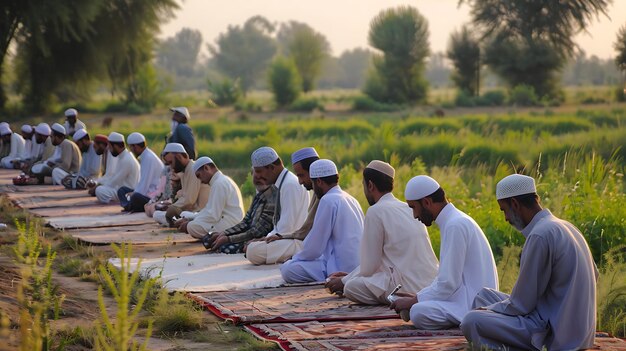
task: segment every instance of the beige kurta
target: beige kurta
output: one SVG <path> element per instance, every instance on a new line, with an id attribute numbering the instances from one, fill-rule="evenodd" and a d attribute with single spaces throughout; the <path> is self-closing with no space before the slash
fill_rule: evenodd
<path id="1" fill-rule="evenodd" d="M 194 160 L 190 160 L 183 173 L 181 180 L 181 185 L 182 189 L 177 193 L 177 201 L 172 205 L 186 211 L 197 211 L 201 209 L 206 205 L 209 195 L 210 188 L 209 185 L 203 184 L 201 182 L 195 175 L 193 168 Z"/>
<path id="2" fill-rule="evenodd" d="M 77 173 L 80 167 L 82 160 L 82 156 L 80 151 L 77 145 L 73 142 L 65 138 L 58 147 L 60 148 L 61 152 L 61 159 L 59 163 L 55 165 L 55 169 L 57 166 L 66 172 L 71 173 Z"/>
<path id="3" fill-rule="evenodd" d="M 402 284 L 402 292 L 413 292 L 418 291 L 430 284 L 437 274 L 438 262 L 433 250 L 426 228 L 421 222 L 413 218 L 412 210 L 404 203 L 396 199 L 391 193 L 387 193 L 379 199 L 377 203 L 369 208 L 365 217 L 364 233 L 361 242 L 360 265 L 348 275 L 342 279 L 345 285 L 343 294 L 352 301 L 369 304 L 388 303 L 386 297 L 398 284 Z"/>

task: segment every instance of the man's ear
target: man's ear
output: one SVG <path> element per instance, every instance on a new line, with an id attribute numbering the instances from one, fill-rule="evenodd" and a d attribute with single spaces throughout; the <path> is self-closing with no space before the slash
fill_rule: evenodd
<path id="1" fill-rule="evenodd" d="M 371 180 L 368 180 L 367 183 L 367 187 L 368 191 L 372 192 L 372 191 L 376 189 L 375 185 L 374 184 Z"/>
<path id="2" fill-rule="evenodd" d="M 433 202 L 431 197 L 426 197 L 420 200 L 420 202 L 421 206 L 428 209 L 433 205 Z"/>
<path id="3" fill-rule="evenodd" d="M 521 205 L 519 201 L 515 198 L 511 198 L 509 203 L 509 207 L 519 213 L 519 212 L 521 209 Z"/>

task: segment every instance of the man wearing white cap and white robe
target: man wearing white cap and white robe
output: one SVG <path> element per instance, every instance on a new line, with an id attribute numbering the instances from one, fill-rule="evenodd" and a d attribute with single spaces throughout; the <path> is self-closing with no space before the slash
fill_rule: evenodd
<path id="1" fill-rule="evenodd" d="M 24 140 L 24 147 L 21 153 L 10 161 L 11 163 L 10 167 L 5 168 L 12 168 L 19 169 L 22 161 L 28 159 L 32 152 L 33 145 L 35 142 L 35 137 L 34 128 L 27 124 L 21 126 L 20 134 Z M 1 164 L 0 162 L 0 167 L 2 167 Z"/>
<path id="2" fill-rule="evenodd" d="M 168 206 L 166 210 L 159 210 L 155 211 L 152 217 L 160 224 L 174 226 L 174 222 L 179 219 L 182 211 L 200 211 L 206 204 L 209 196 L 210 188 L 207 184 L 203 184 L 196 176 L 193 168 L 195 161 L 190 158 L 182 144 L 176 143 L 167 143 L 163 151 L 164 159 L 169 163 L 173 173 L 184 173 L 180 179 L 181 188 L 176 195 L 176 201 L 172 204 Z"/>
<path id="3" fill-rule="evenodd" d="M 188 124 L 190 119 L 190 113 L 186 107 L 173 107 L 169 110 L 173 112 L 171 126 L 171 135 L 166 142 L 171 143 L 179 143 L 184 147 L 190 159 L 196 159 L 195 140 L 192 129 Z"/>
<path id="4" fill-rule="evenodd" d="M 267 234 L 266 238 L 289 236 L 301 228 L 307 218 L 307 205 L 309 201 L 309 192 L 301 186 L 297 177 L 284 166 L 282 160 L 272 147 L 261 147 L 254 151 L 251 156 L 252 164 L 256 178 L 268 185 L 274 185 L 276 197 L 275 211 L 273 222 L 274 228 Z M 280 262 L 299 248 L 293 246 L 298 244 L 293 241 L 270 245 L 251 243 L 248 247 L 250 253 L 246 249 L 246 255 L 250 254 L 250 259 L 253 264 L 271 264 Z M 282 245 L 288 243 L 287 247 Z"/>
<path id="5" fill-rule="evenodd" d="M 359 249 L 363 231 L 364 217 L 360 205 L 356 199 L 341 189 L 338 183 L 339 176 L 336 166 L 331 160 L 321 159 L 312 163 L 310 169 L 310 176 L 312 180 L 314 193 L 320 200 L 315 218 L 311 230 L 304 241 L 302 250 L 294 255 L 292 259 L 284 263 L 280 268 L 283 279 L 288 283 L 302 283 L 323 281 L 333 273 L 351 271 L 359 265 Z"/>
<path id="6" fill-rule="evenodd" d="M 104 203 L 108 203 L 112 201 L 119 201 L 117 192 L 119 188 L 126 186 L 131 188 L 135 188 L 139 180 L 140 168 L 139 164 L 132 154 L 126 150 L 123 135 L 117 132 L 113 132 L 108 135 L 109 149 L 112 156 L 116 161 L 115 170 L 111 176 L 99 180 L 95 190 L 95 194 L 99 202 Z"/>
<path id="7" fill-rule="evenodd" d="M 52 130 L 52 143 L 55 147 L 53 155 L 44 161 L 33 165 L 31 171 L 38 179 L 41 184 L 43 181 L 44 177 L 52 175 L 53 169 L 60 168 L 65 172 L 70 173 L 78 172 L 82 161 L 81 153 L 76 144 L 66 138 L 65 129 L 66 128 L 55 122 L 51 128 Z M 53 184 L 59 184 L 62 179 L 53 179 Z"/>
<path id="8" fill-rule="evenodd" d="M 496 185 L 496 198 L 506 220 L 527 238 L 521 253 L 519 277 L 510 295 L 486 288 L 479 292 L 474 301 L 475 310 L 468 313 L 461 322 L 461 329 L 474 348 L 542 350 L 575 350 L 593 348 L 596 323 L 596 282 L 598 273 L 587 243 L 579 230 L 572 224 L 556 217 L 548 210 L 541 207 L 533 178 L 515 174 L 504 178 Z"/>
<path id="9" fill-rule="evenodd" d="M 81 121 L 77 119 L 78 113 L 77 109 L 71 108 L 65 110 L 64 114 L 66 118 L 64 125 L 65 130 L 66 128 L 66 134 L 71 137 L 75 140 L 73 137 L 75 132 L 80 129 L 87 129 L 85 124 Z"/>
<path id="10" fill-rule="evenodd" d="M 202 183 L 210 185 L 210 191 L 206 205 L 199 213 L 193 213 L 183 214 L 183 219 L 176 223 L 181 232 L 189 233 L 194 238 L 201 239 L 206 235 L 212 232 L 221 232 L 233 226 L 241 221 L 244 215 L 243 203 L 240 191 L 236 184 L 232 179 L 221 172 L 211 158 L 205 156 L 198 159 L 193 166 L 193 171 L 196 176 Z"/>
<path id="11" fill-rule="evenodd" d="M 21 160 L 19 167 L 26 172 L 30 173 L 32 167 L 35 163 L 48 158 L 54 153 L 55 148 L 50 138 L 51 130 L 50 126 L 45 123 L 41 123 L 35 127 L 34 134 L 34 142 L 31 147 L 31 151 L 27 158 Z"/>
<path id="12" fill-rule="evenodd" d="M 21 135 L 17 133 L 13 133 L 8 125 L 0 127 L 0 137 L 4 145 L 10 145 L 8 154 L 0 160 L 0 166 L 4 168 L 13 168 L 13 161 L 18 160 L 23 156 L 25 147 L 25 140 Z"/>
<path id="13" fill-rule="evenodd" d="M 77 173 L 70 173 L 65 171 L 60 168 L 55 168 L 52 173 L 53 181 L 55 182 L 59 182 L 69 189 L 84 189 L 87 181 L 90 179 L 94 179 L 99 177 L 101 173 L 102 163 L 102 155 L 97 152 L 95 144 L 91 139 L 89 133 L 84 129 L 80 129 L 75 132 L 73 138 L 75 142 L 82 154 L 82 160 L 80 168 Z"/>
<path id="14" fill-rule="evenodd" d="M 140 174 L 139 181 L 134 189 L 127 186 L 123 186 L 118 189 L 118 197 L 121 205 L 125 211 L 132 212 L 144 212 L 144 206 L 151 199 L 148 195 L 155 191 L 158 186 L 164 166 L 160 158 L 150 149 L 146 145 L 145 137 L 141 133 L 133 132 L 127 138 L 127 143 L 132 153 L 139 159 L 140 165 Z"/>
<path id="15" fill-rule="evenodd" d="M 405 197 L 408 205 L 413 211 L 413 216 L 421 221 L 424 225 L 430 226 L 435 220 L 441 231 L 440 262 L 438 273 L 434 281 L 415 295 L 400 298 L 390 305 L 398 312 L 410 309 L 410 319 L 416 328 L 433 330 L 457 327 L 465 315 L 471 308 L 472 300 L 483 287 L 498 288 L 498 278 L 494 258 L 487 238 L 474 220 L 447 201 L 444 191 L 433 178 L 423 175 L 412 177 L 405 188 Z"/>
<path id="16" fill-rule="evenodd" d="M 339 272 L 332 275 L 325 286 L 333 293 L 342 292 L 344 296 L 354 302 L 373 305 L 380 304 L 389 304 L 387 297 L 398 285 L 402 286 L 399 292 L 416 292 L 431 284 L 437 273 L 438 262 L 433 250 L 426 227 L 413 217 L 411 209 L 403 202 L 396 199 L 393 194 L 395 170 L 390 164 L 377 160 L 370 162 L 363 171 L 363 184 L 365 196 L 371 206 L 366 213 L 363 236 L 360 251 L 360 266 L 351 272 Z"/>
<path id="17" fill-rule="evenodd" d="M 311 229 L 319 201 L 318 196 L 310 196 L 310 202 L 308 207 L 307 216 L 303 224 L 293 233 L 275 233 L 262 239 L 250 242 L 246 250 L 246 257 L 255 265 L 281 263 L 289 259 L 301 249 L 304 240 Z M 319 160 L 319 156 L 316 150 L 312 147 L 308 147 L 299 150 L 293 153 L 291 159 L 294 172 L 300 185 L 308 191 L 312 190 L 312 184 L 309 174 L 310 165 L 315 161 Z"/>
<path id="18" fill-rule="evenodd" d="M 9 154 L 10 146 L 11 145 L 5 144 L 2 139 L 1 137 L 0 139 L 0 159 L 4 158 L 5 157 Z M 8 128 L 11 126 L 6 122 L 0 122 L 0 130 L 2 130 L 6 128 Z"/>

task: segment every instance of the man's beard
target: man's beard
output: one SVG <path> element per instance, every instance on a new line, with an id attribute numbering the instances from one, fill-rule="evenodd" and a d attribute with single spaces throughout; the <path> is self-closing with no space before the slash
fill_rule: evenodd
<path id="1" fill-rule="evenodd" d="M 185 170 L 185 166 L 177 159 L 175 159 L 174 162 L 173 168 L 176 173 L 179 173 L 184 171 Z"/>
<path id="2" fill-rule="evenodd" d="M 116 151 L 116 150 L 111 149 L 110 152 L 113 157 L 117 157 L 121 152 Z"/>
<path id="3" fill-rule="evenodd" d="M 427 210 L 426 208 L 422 208 L 422 212 L 419 219 L 425 226 L 431 226 L 434 219 L 434 217 L 431 211 Z"/>
<path id="4" fill-rule="evenodd" d="M 511 210 L 509 223 L 516 229 L 521 232 L 525 227 L 525 225 L 521 217 L 517 212 L 512 211 Z"/>

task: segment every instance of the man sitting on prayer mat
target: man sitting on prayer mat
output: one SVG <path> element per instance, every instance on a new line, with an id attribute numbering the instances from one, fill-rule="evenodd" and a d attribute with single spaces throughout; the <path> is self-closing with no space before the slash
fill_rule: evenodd
<path id="1" fill-rule="evenodd" d="M 366 213 L 364 228 L 360 251 L 360 266 L 350 273 L 344 272 L 333 273 L 325 286 L 333 293 L 342 292 L 345 297 L 357 303 L 370 304 L 389 304 L 387 297 L 397 285 L 402 285 L 400 292 L 416 292 L 431 284 L 437 274 L 438 264 L 425 226 L 413 217 L 411 209 L 403 202 L 396 199 L 393 194 L 395 170 L 390 164 L 374 159 L 363 171 L 363 185 L 365 196 L 371 206 Z"/>
<path id="2" fill-rule="evenodd" d="M 359 265 L 359 248 L 363 230 L 363 212 L 357 200 L 341 189 L 338 184 L 339 176 L 336 166 L 331 160 L 321 159 L 312 163 L 310 169 L 310 176 L 312 180 L 314 193 L 320 199 L 316 215 L 311 230 L 304 241 L 302 250 L 295 255 L 280 267 L 283 279 L 288 283 L 322 282 L 331 274 L 341 271 L 351 271 Z"/>
<path id="3" fill-rule="evenodd" d="M 23 170 L 27 173 L 31 173 L 31 167 L 36 163 L 42 160 L 45 160 L 53 155 L 55 148 L 50 137 L 52 131 L 50 127 L 47 123 L 41 123 L 35 127 L 35 134 L 34 139 L 35 141 L 32 145 L 30 155 L 25 159 L 20 162 L 19 168 Z"/>
<path id="4" fill-rule="evenodd" d="M 245 245 L 253 239 L 259 238 L 263 238 L 273 229 L 273 219 L 276 199 L 275 198 L 272 186 L 264 184 L 257 175 L 253 175 L 253 182 L 257 191 L 256 195 L 253 199 L 249 209 L 241 222 L 223 231 L 205 235 L 201 240 L 205 248 L 224 253 L 232 254 L 245 252 Z"/>
<path id="5" fill-rule="evenodd" d="M 264 238 L 250 242 L 246 250 L 246 256 L 254 265 L 282 263 L 289 259 L 296 253 L 301 250 L 303 241 L 311 229 L 319 201 L 318 196 L 310 196 L 310 201 L 306 218 L 303 224 L 294 233 L 284 232 L 274 232 Z M 311 164 L 319 159 L 319 156 L 314 148 L 308 147 L 298 150 L 292 154 L 292 165 L 299 184 L 308 191 L 312 190 L 312 184 L 309 174 L 309 169 Z M 298 199 L 303 191 L 299 188 L 297 192 L 290 184 L 289 188 L 285 183 L 282 201 L 281 203 L 287 203 L 292 197 L 288 192 L 293 192 L 293 198 Z"/>
<path id="6" fill-rule="evenodd" d="M 182 219 L 176 222 L 179 230 L 184 233 L 189 233 L 193 238 L 201 239 L 206 235 L 213 232 L 221 232 L 240 222 L 244 216 L 243 203 L 240 191 L 237 185 L 232 179 L 221 172 L 211 158 L 205 156 L 198 159 L 193 166 L 193 171 L 198 179 L 204 184 L 210 185 L 210 193 L 205 207 L 199 212 L 185 212 L 181 213 Z"/>
<path id="7" fill-rule="evenodd" d="M 152 216 L 156 221 L 164 225 L 174 226 L 174 221 L 180 219 L 182 211 L 199 211 L 206 205 L 210 190 L 208 185 L 203 183 L 197 178 L 193 169 L 195 162 L 190 158 L 182 144 L 176 143 L 168 143 L 163 150 L 164 157 L 168 163 L 170 163 L 173 174 L 183 173 L 180 179 L 181 188 L 176 195 L 176 201 L 172 204 L 167 206 L 167 210 L 156 210 Z M 171 179 L 175 177 L 171 176 Z"/>
<path id="8" fill-rule="evenodd" d="M 112 156 L 109 148 L 108 137 L 109 136 L 98 134 L 94 137 L 94 152 L 102 157 L 101 169 L 103 174 L 98 178 L 84 179 L 85 186 L 90 196 L 95 196 L 95 190 L 98 183 L 105 183 L 115 174 L 115 170 L 118 158 Z M 82 182 L 83 180 L 78 179 L 77 184 Z"/>
<path id="9" fill-rule="evenodd" d="M 144 212 L 144 206 L 150 199 L 149 194 L 157 189 L 160 179 L 161 173 L 164 167 L 163 162 L 151 149 L 147 147 L 145 138 L 141 133 L 133 132 L 127 138 L 127 143 L 132 153 L 139 159 L 140 165 L 140 176 L 139 181 L 134 189 L 126 186 L 123 186 L 118 189 L 118 197 L 123 210 L 129 212 Z"/>
<path id="10" fill-rule="evenodd" d="M 434 220 L 440 228 L 441 237 L 439 270 L 434 281 L 415 295 L 400 298 L 390 305 L 398 312 L 410 309 L 410 319 L 417 329 L 446 329 L 458 326 L 465 315 L 470 309 L 474 297 L 484 287 L 498 288 L 498 278 L 494 258 L 487 238 L 474 220 L 447 201 L 444 191 L 433 178 L 420 174 L 409 181 L 405 190 L 405 197 L 408 205 L 413 211 L 414 218 L 419 219 L 424 225 L 431 226 Z"/>
<path id="11" fill-rule="evenodd" d="M 521 232 L 526 239 L 520 259 L 519 277 L 510 295 L 486 288 L 480 291 L 474 300 L 473 307 L 478 309 L 468 313 L 462 320 L 461 329 L 473 348 L 541 350 L 575 350 L 593 348 L 596 323 L 596 282 L 598 273 L 587 243 L 579 230 L 572 224 L 556 217 L 548 210 L 541 207 L 533 177 L 515 174 L 504 178 L 496 185 L 496 198 L 507 222 Z"/>
<path id="12" fill-rule="evenodd" d="M 77 118 L 78 116 L 78 111 L 73 108 L 68 108 L 64 113 L 66 120 L 64 124 L 64 128 L 66 129 L 67 136 L 72 137 L 75 142 L 76 140 L 74 137 L 75 132 L 81 129 L 87 129 L 85 124 Z"/>
<path id="13" fill-rule="evenodd" d="M 58 168 L 68 173 L 78 172 L 82 161 L 82 157 L 80 151 L 75 143 L 66 138 L 66 132 L 64 127 L 58 123 L 54 123 L 52 127 L 52 143 L 55 147 L 53 155 L 44 161 L 43 161 L 32 166 L 31 172 L 38 178 L 39 183 L 43 183 L 44 177 L 52 175 L 53 169 Z M 53 184 L 60 184 L 61 179 L 52 179 L 60 181 Z"/>
<path id="14" fill-rule="evenodd" d="M 149 193 L 150 200 L 144 207 L 144 211 L 148 217 L 152 218 L 157 206 L 163 206 L 167 203 L 168 205 L 175 201 L 171 176 L 172 174 L 171 169 L 171 165 L 169 162 L 169 157 L 167 160 L 163 152 L 161 154 L 161 159 L 164 165 L 160 175 L 157 187 L 153 192 Z"/>
<path id="15" fill-rule="evenodd" d="M 132 188 L 136 187 L 139 180 L 140 170 L 139 164 L 133 155 L 125 148 L 124 137 L 121 133 L 111 132 L 108 137 L 110 152 L 116 163 L 115 170 L 111 176 L 100 180 L 95 190 L 95 194 L 99 202 L 107 204 L 112 201 L 119 202 L 118 193 L 118 189 L 124 186 Z"/>
<path id="16" fill-rule="evenodd" d="M 53 182 L 56 184 L 62 184 L 69 189 L 85 189 L 86 180 L 99 177 L 101 171 L 102 157 L 96 151 L 88 133 L 85 129 L 80 129 L 74 133 L 73 139 L 82 154 L 82 161 L 79 169 L 77 173 L 70 173 L 65 171 L 60 168 L 55 168 L 52 173 Z"/>
<path id="17" fill-rule="evenodd" d="M 0 127 L 0 137 L 4 145 L 9 145 L 9 151 L 7 155 L 3 157 L 0 161 L 0 167 L 4 168 L 13 169 L 13 162 L 20 159 L 24 154 L 25 145 L 25 141 L 22 135 L 17 133 L 14 133 L 8 125 Z"/>

